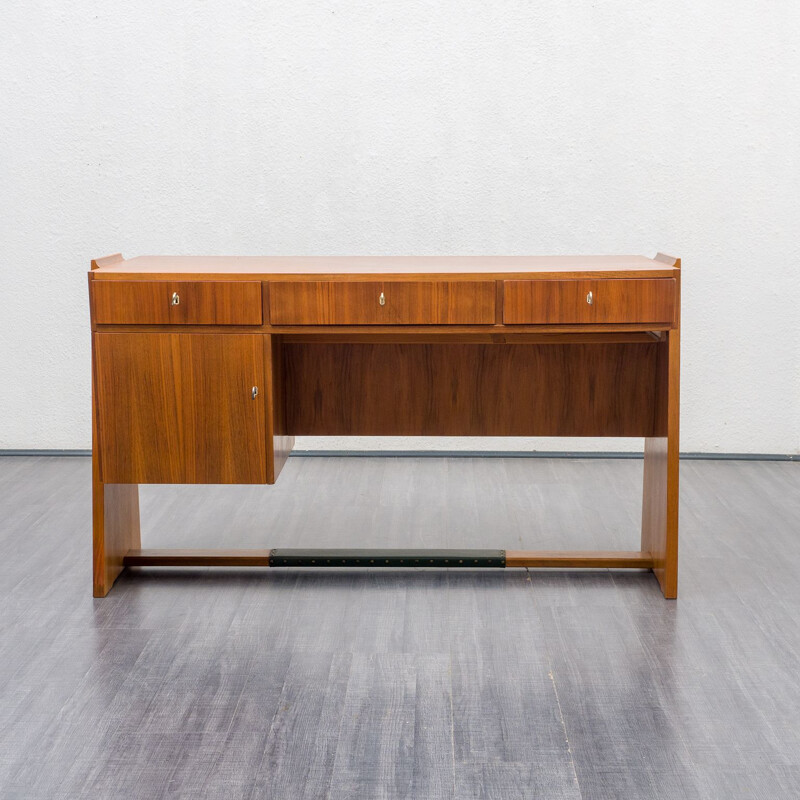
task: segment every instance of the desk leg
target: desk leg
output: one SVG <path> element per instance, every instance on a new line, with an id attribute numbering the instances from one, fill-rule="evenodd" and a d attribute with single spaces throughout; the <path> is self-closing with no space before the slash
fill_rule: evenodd
<path id="1" fill-rule="evenodd" d="M 111 589 L 114 582 L 124 567 L 123 558 L 129 550 L 141 548 L 139 516 L 138 484 L 104 484 L 95 478 L 93 485 L 93 593 L 95 597 L 104 597 Z"/>
<path id="2" fill-rule="evenodd" d="M 93 551 L 93 596 L 102 597 L 107 595 L 116 579 L 124 568 L 123 559 L 128 550 L 141 548 L 138 490 L 138 484 L 106 484 L 101 481 L 100 453 L 98 431 L 97 404 L 95 400 L 94 359 L 94 346 L 93 342 L 92 363 L 92 483 Z"/>
<path id="3" fill-rule="evenodd" d="M 667 435 L 645 439 L 644 456 L 643 507 L 641 546 L 642 551 L 651 552 L 654 563 L 653 570 L 658 580 L 665 598 L 677 598 L 678 560 L 679 461 L 679 332 L 672 329 L 659 349 L 656 408 L 656 430 Z"/>

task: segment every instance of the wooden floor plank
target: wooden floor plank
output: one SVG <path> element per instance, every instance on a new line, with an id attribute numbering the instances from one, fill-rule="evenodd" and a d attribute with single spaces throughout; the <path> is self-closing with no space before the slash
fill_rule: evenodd
<path id="1" fill-rule="evenodd" d="M 110 797 L 143 798 L 359 797 L 634 798 L 800 797 L 800 675 L 800 588 L 796 566 L 800 559 L 800 471 L 796 463 L 685 462 L 682 467 L 681 598 L 667 603 L 652 575 L 638 570 L 226 570 L 162 568 L 127 571 L 103 601 L 90 594 L 91 472 L 88 458 L 5 457 L 0 466 L 0 797 L 48 798 Z M 637 552 L 642 462 L 632 460 L 291 458 L 275 487 L 141 487 L 142 533 L 146 548 L 472 548 Z"/>

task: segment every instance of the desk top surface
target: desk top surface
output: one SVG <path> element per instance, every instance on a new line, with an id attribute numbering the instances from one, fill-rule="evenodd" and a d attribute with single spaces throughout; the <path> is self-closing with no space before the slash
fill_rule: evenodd
<path id="1" fill-rule="evenodd" d="M 673 277 L 678 269 L 662 261 L 636 255 L 562 256 L 141 256 L 129 259 L 101 259 L 92 273 L 92 278 L 103 278 L 197 276 L 204 278 L 236 276 L 267 279 L 286 276 L 393 275 L 413 276 L 440 275 L 487 275 L 493 277 L 533 274 L 540 277 L 547 275 L 590 273 L 605 277 Z"/>

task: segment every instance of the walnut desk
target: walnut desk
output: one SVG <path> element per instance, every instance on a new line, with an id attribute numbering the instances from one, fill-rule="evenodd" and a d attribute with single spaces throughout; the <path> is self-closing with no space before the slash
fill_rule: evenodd
<path id="1" fill-rule="evenodd" d="M 126 565 L 539 567 L 646 568 L 654 571 L 665 597 L 677 595 L 680 262 L 661 253 L 654 259 L 637 256 L 555 257 L 140 257 L 127 260 L 118 255 L 94 260 L 88 277 L 92 330 L 94 595 L 105 596 Z M 633 552 L 325 550 L 142 550 L 139 527 L 138 483 L 275 483 L 297 435 L 586 436 L 645 437 L 641 549 Z"/>

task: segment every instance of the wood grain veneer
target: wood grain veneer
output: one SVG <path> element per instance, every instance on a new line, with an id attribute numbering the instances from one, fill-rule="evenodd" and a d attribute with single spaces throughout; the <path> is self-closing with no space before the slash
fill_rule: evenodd
<path id="1" fill-rule="evenodd" d="M 674 317 L 675 279 L 576 280 L 513 280 L 504 282 L 503 321 L 507 324 L 552 324 L 655 323 L 671 323 Z"/>
<path id="2" fill-rule="evenodd" d="M 271 484 L 276 481 L 294 445 L 294 436 L 289 434 L 288 429 L 285 390 L 283 346 L 282 338 L 278 336 L 264 336 L 264 341 L 266 359 L 265 372 L 265 379 L 267 406 L 266 424 L 267 428 L 267 483 Z"/>
<path id="3" fill-rule="evenodd" d="M 98 418 L 103 481 L 110 483 L 266 483 L 267 477 L 265 362 L 265 337 L 257 334 L 156 334 L 96 333 L 95 338 L 96 371 L 98 390 Z M 260 387 L 258 395 L 252 399 L 252 386 Z"/>
<path id="4" fill-rule="evenodd" d="M 96 598 L 105 596 L 124 567 L 124 556 L 130 549 L 141 547 L 138 485 L 104 483 L 101 470 L 100 447 L 100 434 L 98 426 L 98 388 L 96 374 L 95 342 L 93 338 L 92 347 L 92 511 L 93 537 L 93 594 Z"/>
<path id="5" fill-rule="evenodd" d="M 651 551 L 654 559 L 654 570 L 666 598 L 677 597 L 678 553 L 679 467 L 679 331 L 669 331 L 668 340 L 658 345 L 656 381 L 656 435 L 645 439 L 642 517 L 642 548 Z"/>
<path id="6" fill-rule="evenodd" d="M 270 283 L 270 322 L 274 325 L 332 325 L 495 324 L 495 283 L 490 281 L 358 282 L 324 281 L 286 282 L 279 281 Z"/>
<path id="7" fill-rule="evenodd" d="M 94 308 L 94 319 L 97 324 L 261 325 L 262 321 L 261 281 L 219 281 L 209 282 L 136 280 L 111 282 L 91 281 L 90 286 Z M 173 295 L 177 295 L 178 303 L 173 303 Z"/>
<path id="8" fill-rule="evenodd" d="M 653 436 L 657 342 L 634 344 L 468 344 L 284 343 L 284 365 L 289 431 L 295 435 L 565 436 Z"/>
<path id="9" fill-rule="evenodd" d="M 676 329 L 668 331 L 658 347 L 656 371 L 656 395 L 654 409 L 657 435 L 645 439 L 641 547 L 651 552 L 654 560 L 653 570 L 666 598 L 677 598 L 678 588 L 679 455 L 680 359 L 680 271 L 676 280 Z M 659 252 L 655 259 L 680 269 L 681 261 Z"/>
<path id="10" fill-rule="evenodd" d="M 188 278 L 227 279 L 234 275 L 265 280 L 284 279 L 290 276 L 292 280 L 311 279 L 374 280 L 388 276 L 413 280 L 429 280 L 433 276 L 447 276 L 450 280 L 460 276 L 477 277 L 483 274 L 500 277 L 504 275 L 522 277 L 533 274 L 539 277 L 563 278 L 567 272 L 572 277 L 673 277 L 675 273 L 674 264 L 637 255 L 593 256 L 343 256 L 329 257 L 283 256 L 143 256 L 104 263 L 94 274 L 95 279 L 125 279 L 133 276 L 170 279 Z"/>
<path id="11" fill-rule="evenodd" d="M 143 257 L 127 260 L 118 254 L 93 261 L 89 279 L 93 348 L 93 469 L 94 593 L 103 596 L 126 564 L 263 565 L 269 551 L 141 551 L 137 483 L 274 483 L 298 435 L 640 436 L 645 438 L 641 550 L 629 552 L 508 551 L 509 566 L 652 568 L 666 597 L 677 595 L 680 261 L 669 256 L 545 257 Z"/>

